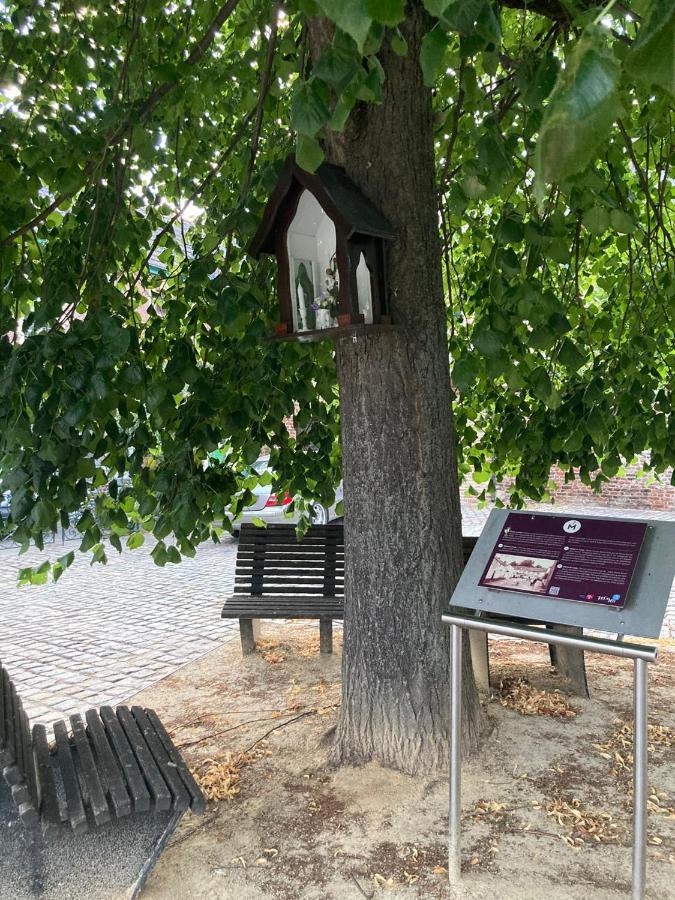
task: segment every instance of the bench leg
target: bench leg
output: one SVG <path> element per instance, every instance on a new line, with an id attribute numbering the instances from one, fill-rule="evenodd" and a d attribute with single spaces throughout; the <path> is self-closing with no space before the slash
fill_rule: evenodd
<path id="1" fill-rule="evenodd" d="M 478 689 L 481 693 L 489 693 L 490 689 L 489 659 L 488 648 L 488 633 L 469 629 L 469 634 L 471 657 L 475 681 Z"/>
<path id="2" fill-rule="evenodd" d="M 260 638 L 260 629 L 259 620 L 248 618 L 240 618 L 239 620 L 242 649 L 242 654 L 247 655 L 255 652 L 256 647 L 256 643 Z"/>
<path id="3" fill-rule="evenodd" d="M 582 649 L 551 644 L 549 647 L 551 664 L 556 668 L 557 672 L 569 682 L 572 692 L 579 696 L 590 697 L 588 686 L 585 665 L 584 651 Z M 562 633 L 578 636 L 583 635 L 583 629 L 573 626 L 556 625 L 553 630 Z"/>
<path id="4" fill-rule="evenodd" d="M 320 632 L 320 654 L 331 654 L 333 649 L 332 630 L 332 619 L 328 618 L 320 618 L 319 622 Z"/>

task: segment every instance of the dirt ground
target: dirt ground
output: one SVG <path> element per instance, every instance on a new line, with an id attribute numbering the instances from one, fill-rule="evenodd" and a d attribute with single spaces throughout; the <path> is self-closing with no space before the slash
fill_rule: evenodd
<path id="1" fill-rule="evenodd" d="M 446 877 L 448 778 L 408 777 L 372 764 L 356 768 L 330 769 L 325 736 L 335 722 L 340 698 L 340 641 L 332 658 L 319 658 L 317 632 L 308 625 L 265 625 L 266 644 L 256 655 L 243 659 L 234 640 L 134 698 L 159 712 L 191 766 L 217 797 L 203 817 L 187 816 L 142 893 L 144 900 L 206 898 L 307 900 L 360 900 L 364 898 L 450 898 L 516 900 L 617 900 L 630 895 L 631 855 L 631 745 L 632 669 L 629 663 L 591 655 L 588 662 L 591 701 L 559 694 L 564 685 L 551 669 L 544 646 L 491 639 L 492 683 L 502 686 L 487 704 L 492 730 L 479 754 L 463 763 L 463 876 L 461 888 L 450 888 Z M 647 898 L 675 898 L 675 653 L 667 648 L 650 674 L 650 798 Z"/>

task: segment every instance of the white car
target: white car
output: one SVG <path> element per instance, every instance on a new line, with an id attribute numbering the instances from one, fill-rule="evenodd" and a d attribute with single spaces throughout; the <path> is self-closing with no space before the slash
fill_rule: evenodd
<path id="1" fill-rule="evenodd" d="M 233 531 L 236 536 L 242 524 L 254 523 L 277 524 L 296 523 L 300 517 L 300 512 L 289 508 L 294 498 L 287 494 L 283 495 L 273 492 L 271 485 L 258 484 L 251 490 L 255 498 L 253 503 L 245 508 L 233 522 Z M 343 499 L 341 482 L 336 492 L 334 504 L 329 508 L 318 502 L 311 502 L 311 513 L 310 517 L 312 524 L 326 524 L 339 516 L 335 507 Z M 251 467 L 260 475 L 269 470 L 269 456 L 260 457 Z"/>

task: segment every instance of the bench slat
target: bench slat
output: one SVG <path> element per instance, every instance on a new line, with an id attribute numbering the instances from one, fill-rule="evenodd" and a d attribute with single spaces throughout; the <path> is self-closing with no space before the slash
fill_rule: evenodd
<path id="1" fill-rule="evenodd" d="M 319 578 L 325 568 L 323 561 L 312 562 L 304 560 L 298 565 L 292 561 L 285 564 L 283 561 L 279 561 L 267 559 L 266 574 L 277 574 L 284 575 L 296 573 L 300 576 L 305 577 Z M 235 576 L 249 576 L 253 573 L 254 569 L 247 564 L 238 561 L 235 570 Z M 335 572 L 344 578 L 344 567 L 336 567 Z"/>
<path id="2" fill-rule="evenodd" d="M 294 527 L 289 530 L 279 525 L 273 525 L 263 529 L 259 529 L 254 526 L 243 526 L 240 532 L 239 540 L 240 544 L 272 543 L 276 542 L 285 543 L 292 546 L 299 546 L 320 545 L 330 543 L 339 544 L 343 542 L 343 532 L 340 525 L 328 531 L 321 531 L 322 526 L 312 526 L 304 536 L 298 539 L 297 533 Z"/>
<path id="3" fill-rule="evenodd" d="M 41 799 L 41 811 L 43 827 L 43 833 L 49 836 L 57 833 L 61 822 L 67 820 L 67 811 L 63 809 L 63 816 L 56 789 L 54 773 L 50 756 L 46 727 L 37 723 L 33 728 L 33 739 L 42 798 Z"/>
<path id="4" fill-rule="evenodd" d="M 174 807 L 181 810 L 187 809 L 190 804 L 190 798 L 183 782 L 170 759 L 159 737 L 156 733 L 145 711 L 140 706 L 133 706 L 131 712 L 154 758 L 156 763 L 172 794 Z"/>
<path id="5" fill-rule="evenodd" d="M 53 726 L 56 743 L 58 763 L 66 797 L 67 811 L 72 830 L 77 834 L 83 833 L 88 830 L 87 820 L 71 750 L 66 723 L 61 720 L 56 722 Z"/>
<path id="6" fill-rule="evenodd" d="M 287 605 L 275 604 L 267 597 L 265 602 L 261 603 L 225 604 L 221 614 L 221 618 L 280 618 L 284 619 L 303 618 L 324 618 L 340 620 L 344 618 L 344 610 L 342 606 L 327 606 L 323 607 L 302 605 L 298 603 Z"/>
<path id="7" fill-rule="evenodd" d="M 97 826 L 105 824 L 111 820 L 111 816 L 99 775 L 87 737 L 83 721 L 79 714 L 73 714 L 70 719 L 75 748 L 80 764 L 80 770 L 86 786 L 87 801 Z"/>
<path id="8" fill-rule="evenodd" d="M 344 606 L 344 596 L 327 597 L 316 593 L 311 594 L 295 595 L 284 593 L 279 594 L 271 591 L 258 595 L 253 595 L 248 592 L 242 593 L 235 593 L 228 596 L 224 602 L 228 605 L 254 605 L 268 602 L 274 604 L 290 605 L 299 604 L 309 608 L 318 608 L 342 610 Z"/>
<path id="9" fill-rule="evenodd" d="M 18 758 L 17 746 L 15 732 L 15 694 L 13 684 L 8 677 L 5 682 L 5 692 L 6 714 L 5 718 L 7 738 L 7 747 L 10 757 L 9 766 L 17 762 Z"/>
<path id="10" fill-rule="evenodd" d="M 3 769 L 13 764 L 16 759 L 16 752 L 13 737 L 13 719 L 11 689 L 9 677 L 5 671 L 2 687 L 4 716 L 3 717 L 4 741 L 4 748 L 0 750 L 0 765 Z"/>
<path id="11" fill-rule="evenodd" d="M 266 583 L 278 583 L 284 585 L 291 583 L 297 583 L 308 587 L 315 586 L 320 587 L 320 592 L 323 593 L 325 574 L 324 572 L 320 572 L 311 577 L 307 576 L 297 576 L 289 571 L 277 574 L 267 570 L 264 575 L 264 579 Z M 252 581 L 251 576 L 237 575 L 234 580 L 234 584 L 245 585 L 250 585 Z M 341 574 L 337 576 L 333 574 L 332 576 L 338 588 L 343 588 L 344 582 L 344 576 Z M 331 596 L 335 595 L 336 591 L 328 591 L 326 595 Z"/>
<path id="12" fill-rule="evenodd" d="M 37 812 L 40 807 L 40 794 L 35 760 L 33 750 L 29 720 L 27 714 L 21 704 L 21 721 L 23 752 L 26 780 L 29 791 L 30 799 L 30 803 Z"/>
<path id="13" fill-rule="evenodd" d="M 172 799 L 170 791 L 161 775 L 152 755 L 128 707 L 121 706 L 116 709 L 117 717 L 123 728 L 135 755 L 154 801 L 156 808 L 160 810 L 169 810 L 172 805 Z"/>
<path id="14" fill-rule="evenodd" d="M 106 733 L 97 710 L 90 708 L 85 714 L 89 737 L 93 745 L 96 756 L 98 767 L 103 776 L 104 788 L 112 804 L 115 814 L 119 818 L 130 815 L 132 806 L 131 799 L 127 790 L 125 780 Z"/>
<path id="15" fill-rule="evenodd" d="M 274 543 L 266 545 L 261 545 L 254 547 L 240 547 L 238 553 L 238 559 L 255 566 L 264 562 L 268 559 L 278 558 L 284 560 L 306 560 L 310 562 L 324 562 L 326 554 L 326 547 L 320 544 L 315 547 L 287 547 Z M 344 552 L 341 545 L 336 549 L 335 556 L 337 564 L 344 565 Z"/>
<path id="16" fill-rule="evenodd" d="M 194 813 L 202 813 L 206 807 L 206 802 L 202 792 L 174 744 L 156 713 L 148 708 L 146 712 L 149 720 L 161 741 L 170 759 L 175 766 L 191 798 L 191 808 Z"/>
<path id="17" fill-rule="evenodd" d="M 2 755 L 5 750 L 6 744 L 5 706 L 5 701 L 4 686 L 6 678 L 6 673 L 0 660 L 0 769 L 4 764 L 2 761 Z"/>
<path id="18" fill-rule="evenodd" d="M 100 708 L 100 715 L 115 752 L 132 798 L 135 812 L 149 812 L 151 805 L 150 794 L 132 749 L 121 725 L 111 707 L 105 706 Z"/>
<path id="19" fill-rule="evenodd" d="M 283 596 L 288 595 L 298 597 L 303 595 L 310 598 L 313 596 L 319 599 L 323 599 L 322 587 L 314 586 L 305 586 L 297 584 L 273 584 L 269 586 L 261 585 L 259 589 L 254 587 L 242 593 L 249 595 L 260 597 L 270 596 Z"/>

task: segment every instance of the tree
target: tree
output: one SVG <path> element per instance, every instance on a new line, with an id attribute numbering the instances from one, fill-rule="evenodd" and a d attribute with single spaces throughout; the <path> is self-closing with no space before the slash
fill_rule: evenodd
<path id="1" fill-rule="evenodd" d="M 97 521 L 110 527 L 118 550 L 136 520 L 153 532 L 156 563 L 175 562 L 220 530 L 213 526 L 234 494 L 252 485 L 241 473 L 264 445 L 271 447 L 279 487 L 329 500 L 341 463 L 337 434 L 341 415 L 348 541 L 347 606 L 343 705 L 335 749 L 337 759 L 376 759 L 409 771 L 439 766 L 445 755 L 448 648 L 438 617 L 461 567 L 457 468 L 491 493 L 504 475 L 513 476 L 513 501 L 546 498 L 549 466 L 556 461 L 598 486 L 638 451 L 649 448 L 656 473 L 672 464 L 673 262 L 669 168 L 674 10 L 663 0 L 622 5 L 532 3 L 297 0 L 280 13 L 268 2 L 161 6 L 147 2 L 65 12 L 31 3 L 10 3 L 1 14 L 6 103 L 0 124 L 1 253 L 0 360 L 0 477 L 13 492 L 12 531 L 22 545 L 65 518 L 97 487 Z M 398 228 L 389 262 L 396 333 L 345 342 L 308 348 L 264 342 L 274 316 L 269 264 L 253 265 L 243 250 L 286 150 L 294 142 L 300 163 L 314 169 L 325 156 L 340 163 Z M 102 562 L 106 552 L 95 516 L 82 517 L 83 549 Z M 481 724 L 467 671 L 468 735 L 475 741 Z M 297 406 L 298 439 L 293 442 L 281 423 Z M 457 452 L 450 409 L 448 339 L 452 364 Z M 24 579 L 47 579 L 49 562 Z M 51 569 L 56 578 L 71 561 L 67 555 Z M 132 484 L 119 490 L 117 473 L 127 473 Z"/>
<path id="2" fill-rule="evenodd" d="M 421 5 L 414 5 L 400 32 L 408 52 L 397 53 L 386 38 L 377 56 L 384 74 L 380 103 L 362 106 L 339 135 L 329 134 L 327 150 L 386 215 L 397 231 L 397 240 L 387 259 L 392 315 L 398 329 L 356 341 L 344 337 L 335 344 L 340 395 L 346 515 L 345 636 L 343 663 L 344 702 L 335 747 L 336 759 L 361 761 L 373 758 L 407 771 L 443 766 L 447 753 L 449 662 L 449 632 L 438 623 L 462 568 L 461 517 L 450 396 L 446 321 L 438 230 L 431 90 L 425 86 L 418 54 L 432 23 Z M 467 744 L 475 743 L 480 727 L 480 711 L 467 652 L 464 683 Z M 310 45 L 319 73 L 336 37 L 321 19 L 309 23 Z"/>

